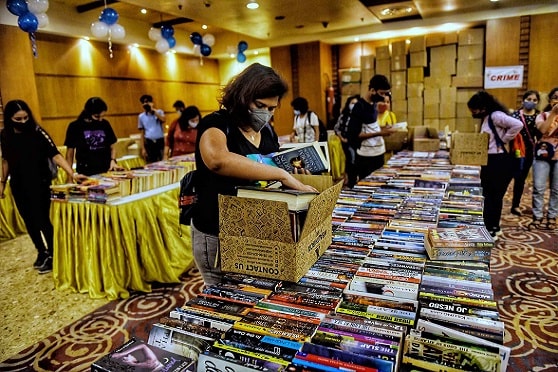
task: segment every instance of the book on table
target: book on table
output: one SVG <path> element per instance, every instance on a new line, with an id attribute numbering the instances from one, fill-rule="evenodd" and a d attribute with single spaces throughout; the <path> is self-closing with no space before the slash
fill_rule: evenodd
<path id="1" fill-rule="evenodd" d="M 289 147 L 274 154 L 272 157 L 273 162 L 279 167 L 284 169 L 290 173 L 293 173 L 294 168 L 303 168 L 314 174 L 319 174 L 330 171 L 330 164 L 327 143 L 323 144 L 319 142 L 311 142 L 313 143 L 290 144 L 285 144 Z"/>
<path id="2" fill-rule="evenodd" d="M 281 188 L 275 188 L 251 186 L 239 186 L 237 189 L 237 197 L 260 199 L 286 202 L 290 211 L 302 211 L 308 209 L 310 201 L 319 194 L 316 192 L 312 192 Z"/>

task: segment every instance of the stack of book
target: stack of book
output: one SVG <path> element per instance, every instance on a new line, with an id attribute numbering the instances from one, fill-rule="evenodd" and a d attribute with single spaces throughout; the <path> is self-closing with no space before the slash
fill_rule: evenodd
<path id="1" fill-rule="evenodd" d="M 438 260 L 447 261 L 458 260 L 490 262 L 491 251 L 495 244 L 493 238 L 484 226 L 469 226 L 467 227 L 445 228 L 430 228 L 424 240 L 425 247 L 431 260 Z"/>

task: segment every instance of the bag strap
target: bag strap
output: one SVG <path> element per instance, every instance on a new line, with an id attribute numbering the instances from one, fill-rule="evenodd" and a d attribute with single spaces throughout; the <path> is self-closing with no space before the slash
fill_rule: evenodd
<path id="1" fill-rule="evenodd" d="M 497 145 L 502 148 L 504 153 L 508 153 L 508 151 L 506 150 L 504 142 L 501 139 L 497 132 L 492 119 L 491 114 L 489 114 L 488 120 L 488 124 L 494 135 Z"/>
<path id="2" fill-rule="evenodd" d="M 519 112 L 521 121 L 522 121 L 523 125 L 531 143 L 532 144 L 534 144 L 535 143 L 531 135 L 528 127 L 523 113 L 523 109 L 522 108 Z"/>

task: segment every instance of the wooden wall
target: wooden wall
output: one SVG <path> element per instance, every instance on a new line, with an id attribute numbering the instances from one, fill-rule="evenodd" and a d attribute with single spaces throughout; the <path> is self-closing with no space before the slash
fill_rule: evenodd
<path id="1" fill-rule="evenodd" d="M 558 54 L 558 13 L 531 16 L 529 55 L 529 74 L 528 72 L 529 89 L 537 89 L 544 95 L 545 103 L 548 92 L 553 88 L 558 86 L 558 66 L 557 62 Z"/>

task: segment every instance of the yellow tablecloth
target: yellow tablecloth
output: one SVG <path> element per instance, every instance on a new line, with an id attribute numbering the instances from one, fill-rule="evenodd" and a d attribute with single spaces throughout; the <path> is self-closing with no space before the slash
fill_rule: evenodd
<path id="1" fill-rule="evenodd" d="M 344 177 L 345 169 L 345 157 L 341 143 L 340 138 L 336 135 L 330 135 L 328 139 L 328 146 L 330 154 L 331 172 L 332 178 L 335 180 L 341 179 Z"/>
<path id="2" fill-rule="evenodd" d="M 107 297 L 111 299 L 128 298 L 130 289 L 145 292 L 151 291 L 151 282 L 173 283 L 179 281 L 179 276 L 193 264 L 193 258 L 189 226 L 181 226 L 182 236 L 179 236 L 178 212 L 177 203 L 179 185 L 175 184 L 160 189 L 166 191 L 130 202 L 112 206 L 90 203 L 51 203 L 51 219 L 55 228 L 55 237 L 53 275 L 56 288 L 63 290 L 69 289 L 82 293 L 88 293 L 91 298 Z"/>

